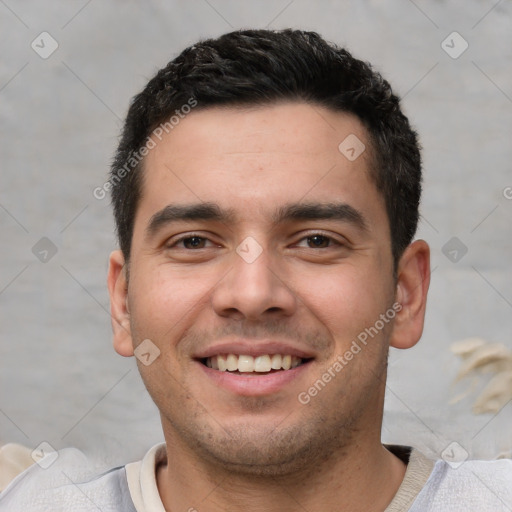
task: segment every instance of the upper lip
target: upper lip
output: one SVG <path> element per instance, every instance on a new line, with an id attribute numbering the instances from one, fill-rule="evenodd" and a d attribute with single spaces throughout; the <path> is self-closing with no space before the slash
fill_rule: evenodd
<path id="1" fill-rule="evenodd" d="M 305 359 L 313 358 L 315 356 L 311 352 L 300 348 L 295 345 L 284 342 L 280 342 L 276 340 L 257 340 L 239 339 L 234 341 L 219 343 L 208 347 L 200 351 L 193 356 L 197 359 L 202 359 L 222 354 L 249 355 L 255 357 L 263 355 L 272 354 L 290 355 Z"/>

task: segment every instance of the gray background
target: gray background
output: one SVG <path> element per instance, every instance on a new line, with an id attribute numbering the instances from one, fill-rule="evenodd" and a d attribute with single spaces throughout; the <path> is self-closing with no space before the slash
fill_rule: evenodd
<path id="1" fill-rule="evenodd" d="M 121 358 L 112 349 L 106 285 L 107 256 L 115 246 L 109 201 L 94 199 L 92 190 L 103 184 L 129 100 L 158 69 L 195 40 L 246 27 L 295 28 L 312 29 L 376 65 L 403 98 L 404 109 L 420 133 L 424 151 L 425 185 L 419 236 L 431 243 L 433 273 L 425 332 L 422 341 L 410 351 L 392 351 L 383 438 L 387 442 L 409 443 L 437 456 L 454 440 L 475 457 L 493 457 L 512 446 L 512 406 L 509 402 L 497 415 L 474 416 L 470 411 L 475 394 L 452 406 L 449 399 L 466 387 L 451 384 L 461 362 L 448 351 L 452 342 L 473 335 L 512 346 L 511 200 L 503 194 L 512 184 L 511 164 L 512 78 L 512 6 L 510 1 L 322 1 L 284 0 L 241 2 L 219 0 L 161 1 L 28 1 L 0 0 L 0 29 L 2 49 L 0 66 L 1 166 L 0 201 L 0 443 L 15 441 L 35 448 L 43 439 L 57 448 L 73 445 L 109 464 L 133 461 L 162 438 L 158 413 L 141 384 L 134 360 Z M 30 47 L 45 30 L 58 42 L 58 49 L 45 60 Z M 440 45 L 455 30 L 470 46 L 455 60 Z M 469 250 L 458 262 L 450 261 L 441 248 L 454 236 Z M 58 251 L 45 262 L 39 261 L 32 249 L 43 236 L 49 238 Z M 456 50 L 462 47 L 453 37 L 447 41 Z"/>

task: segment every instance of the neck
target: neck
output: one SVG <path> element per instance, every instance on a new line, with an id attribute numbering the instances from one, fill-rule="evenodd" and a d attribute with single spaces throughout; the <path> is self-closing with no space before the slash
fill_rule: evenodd
<path id="1" fill-rule="evenodd" d="M 291 512 L 300 509 L 316 512 L 333 509 L 354 512 L 383 511 L 392 500 L 403 479 L 406 467 L 403 462 L 382 446 L 379 437 L 363 442 L 356 442 L 325 460 L 290 474 L 279 476 L 257 476 L 225 469 L 194 456 L 171 435 L 166 435 L 167 447 L 167 463 L 157 468 L 157 481 L 160 494 L 166 510 L 206 510 L 214 512 L 227 510 L 249 512 L 255 511 L 277 512 Z"/>

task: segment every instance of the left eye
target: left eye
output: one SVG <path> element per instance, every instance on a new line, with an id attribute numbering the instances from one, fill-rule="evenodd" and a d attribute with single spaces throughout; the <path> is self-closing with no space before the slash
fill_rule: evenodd
<path id="1" fill-rule="evenodd" d="M 335 241 L 332 238 L 322 234 L 314 234 L 301 239 L 298 245 L 303 247 L 300 242 L 304 241 L 309 245 L 306 245 L 310 248 L 320 248 L 320 249 L 329 247 L 333 245 L 333 242 L 336 246 L 340 244 Z"/>

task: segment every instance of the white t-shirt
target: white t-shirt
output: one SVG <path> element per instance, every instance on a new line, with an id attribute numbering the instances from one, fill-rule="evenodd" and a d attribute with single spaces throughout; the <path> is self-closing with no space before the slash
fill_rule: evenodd
<path id="1" fill-rule="evenodd" d="M 59 458 L 45 470 L 40 461 L 15 478 L 0 495 L 0 512 L 98 512 L 165 512 L 157 487 L 155 468 L 166 459 L 165 444 L 159 444 L 150 449 L 141 461 L 114 469 L 95 477 L 88 475 L 81 468 L 88 467 L 85 455 L 76 449 L 59 450 Z M 459 466 L 451 466 L 443 460 L 432 461 L 417 450 L 398 446 L 388 446 L 388 449 L 408 463 L 404 479 L 397 493 L 385 512 L 512 512 L 512 460 L 484 461 L 467 461 Z"/>

